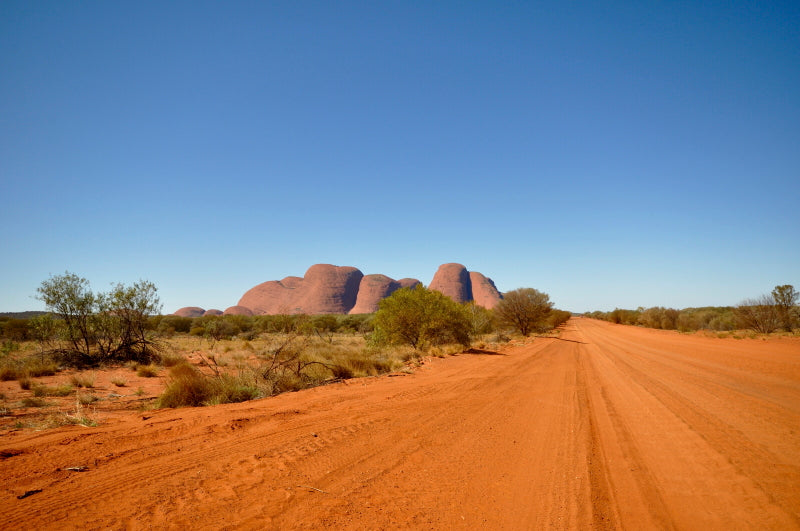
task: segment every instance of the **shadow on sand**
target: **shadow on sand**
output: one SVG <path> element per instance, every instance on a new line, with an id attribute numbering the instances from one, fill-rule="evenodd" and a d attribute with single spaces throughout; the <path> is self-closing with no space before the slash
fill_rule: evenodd
<path id="1" fill-rule="evenodd" d="M 465 354 L 470 354 L 489 355 L 506 356 L 508 355 L 503 353 L 482 349 L 470 348 L 462 352 Z"/>
<path id="2" fill-rule="evenodd" d="M 588 344 L 590 343 L 574 340 L 569 339 L 565 339 L 558 337 L 553 337 L 553 339 L 556 339 L 560 341 L 564 341 L 576 343 L 581 344 Z"/>

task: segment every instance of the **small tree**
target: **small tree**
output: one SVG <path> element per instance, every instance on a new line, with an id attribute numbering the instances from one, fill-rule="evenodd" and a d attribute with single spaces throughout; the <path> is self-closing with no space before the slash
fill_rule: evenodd
<path id="1" fill-rule="evenodd" d="M 30 320 L 30 326 L 34 339 L 38 341 L 42 352 L 51 347 L 59 335 L 61 321 L 55 319 L 51 313 L 46 313 L 35 317 Z"/>
<path id="2" fill-rule="evenodd" d="M 374 321 L 375 333 L 383 341 L 390 343 L 411 345 L 414 349 L 420 349 L 428 345 L 437 345 L 449 343 L 458 343 L 467 347 L 470 343 L 471 324 L 464 307 L 437 291 L 429 290 L 420 284 L 413 288 L 402 288 L 380 302 Z"/>
<path id="3" fill-rule="evenodd" d="M 107 361 L 124 360 L 148 361 L 156 345 L 145 336 L 148 317 L 159 312 L 161 307 L 154 284 L 143 280 L 128 287 L 117 283 L 109 293 L 93 293 L 86 279 L 68 272 L 44 281 L 38 290 L 38 298 L 44 302 L 48 309 L 63 319 L 62 331 L 64 338 L 72 348 L 65 351 L 67 361 L 79 364 L 95 364 Z"/>
<path id="4" fill-rule="evenodd" d="M 775 287 L 772 292 L 772 296 L 776 306 L 777 312 L 784 330 L 791 332 L 793 328 L 794 320 L 793 312 L 794 308 L 797 303 L 799 295 L 792 285 L 781 285 Z"/>
<path id="5" fill-rule="evenodd" d="M 763 295 L 755 299 L 748 299 L 742 302 L 735 310 L 737 322 L 742 328 L 746 328 L 754 330 L 755 332 L 768 334 L 779 328 L 781 324 L 781 318 L 774 300 L 771 296 Z"/>
<path id="6" fill-rule="evenodd" d="M 506 327 L 515 329 L 524 336 L 528 336 L 532 332 L 546 329 L 548 315 L 553 305 L 547 294 L 532 288 L 521 288 L 504 294 L 503 298 L 497 304 L 494 310 L 500 323 Z"/>

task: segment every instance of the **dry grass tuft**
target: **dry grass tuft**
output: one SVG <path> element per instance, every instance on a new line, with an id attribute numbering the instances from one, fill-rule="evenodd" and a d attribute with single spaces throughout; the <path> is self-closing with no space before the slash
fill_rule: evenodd
<path id="1" fill-rule="evenodd" d="M 48 405 L 44 399 L 36 397 L 26 397 L 21 400 L 21 405 L 26 408 L 31 407 L 35 407 L 39 408 Z"/>
<path id="2" fill-rule="evenodd" d="M 182 355 L 178 354 L 169 354 L 165 353 L 160 356 L 160 363 L 166 368 L 173 367 L 182 363 L 185 363 L 186 359 Z"/>
<path id="3" fill-rule="evenodd" d="M 69 384 L 64 384 L 53 387 L 37 384 L 32 387 L 32 390 L 35 397 L 61 397 L 68 396 L 74 392 L 74 388 Z"/>
<path id="4" fill-rule="evenodd" d="M 95 384 L 96 377 L 94 373 L 80 373 L 71 375 L 70 382 L 74 387 L 79 388 L 93 388 Z"/>
<path id="5" fill-rule="evenodd" d="M 225 374 L 215 375 L 207 375 L 187 364 L 181 364 L 172 368 L 167 386 L 159 399 L 159 407 L 177 408 L 237 402 L 250 400 L 259 396 L 259 389 L 245 377 L 241 375 L 237 376 Z"/>
<path id="6" fill-rule="evenodd" d="M 141 377 L 145 377 L 149 378 L 158 376 L 158 368 L 153 365 L 139 365 L 136 369 L 137 376 Z"/>

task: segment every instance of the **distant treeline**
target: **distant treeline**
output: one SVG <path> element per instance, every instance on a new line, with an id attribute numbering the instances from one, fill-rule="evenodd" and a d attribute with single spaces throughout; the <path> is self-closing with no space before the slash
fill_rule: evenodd
<path id="1" fill-rule="evenodd" d="M 251 339 L 262 333 L 284 333 L 297 332 L 305 334 L 320 335 L 336 333 L 368 334 L 374 331 L 374 314 L 342 315 L 331 315 L 282 314 L 284 315 L 259 315 L 255 316 L 239 315 L 184 317 L 173 315 L 158 315 L 147 317 L 146 329 L 161 337 L 170 337 L 176 334 L 188 334 L 201 337 L 209 337 L 217 340 L 238 337 L 245 339 Z M 37 339 L 36 317 L 40 317 L 45 312 L 25 312 L 29 318 L 11 317 L 9 313 L 0 317 L 0 338 L 16 341 Z M 474 305 L 468 305 L 470 318 L 474 331 L 479 334 L 487 334 L 497 332 L 502 327 L 498 325 L 494 312 Z M 570 312 L 554 309 L 547 316 L 547 328 L 556 328 L 570 318 Z"/>
<path id="2" fill-rule="evenodd" d="M 800 295 L 791 284 L 775 286 L 771 293 L 743 301 L 735 307 L 714 307 L 688 308 L 681 310 L 661 307 L 639 308 L 635 310 L 617 309 L 610 312 L 602 312 L 598 311 L 587 313 L 588 317 L 605 320 L 619 324 L 637 325 L 651 328 L 673 330 L 688 332 L 700 330 L 728 331 L 739 329 L 748 329 L 758 333 L 769 333 L 779 330 L 791 332 L 800 325 L 800 309 L 797 305 Z"/>
<path id="3" fill-rule="evenodd" d="M 618 308 L 609 312 L 594 311 L 586 314 L 586 316 L 619 324 L 637 325 L 655 329 L 676 330 L 687 332 L 701 330 L 728 331 L 737 329 L 737 320 L 734 307 L 709 307 L 678 309 L 660 307 L 640 308 L 634 310 Z"/>
<path id="4" fill-rule="evenodd" d="M 26 311 L 24 312 L 0 312 L 0 322 L 5 321 L 12 319 L 29 319 L 48 313 L 43 311 Z"/>

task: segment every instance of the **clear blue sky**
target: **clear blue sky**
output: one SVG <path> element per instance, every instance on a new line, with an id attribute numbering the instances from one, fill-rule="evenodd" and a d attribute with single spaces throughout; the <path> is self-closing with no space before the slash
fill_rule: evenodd
<path id="1" fill-rule="evenodd" d="M 225 309 L 256 283 L 304 273 L 314 262 L 355 266 L 367 273 L 415 277 L 427 284 L 440 263 L 458 262 L 492 277 L 502 291 L 531 286 L 548 293 L 558 307 L 575 311 L 620 307 L 726 305 L 770 291 L 776 284 L 800 284 L 800 10 L 799 2 L 120 2 L 2 1 L 0 13 L 0 312 L 44 309 L 33 297 L 42 280 L 68 270 L 88 278 L 96 291 L 143 278 L 155 282 L 167 313 L 188 305 Z"/>

